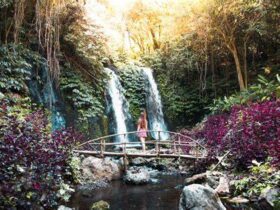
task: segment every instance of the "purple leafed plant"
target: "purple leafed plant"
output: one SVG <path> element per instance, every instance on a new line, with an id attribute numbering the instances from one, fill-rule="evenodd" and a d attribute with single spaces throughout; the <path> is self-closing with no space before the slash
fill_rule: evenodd
<path id="1" fill-rule="evenodd" d="M 53 208 L 57 203 L 57 192 L 67 170 L 69 170 L 67 162 L 70 150 L 78 141 L 82 140 L 83 137 L 72 129 L 64 129 L 51 134 L 48 121 L 46 115 L 43 110 L 38 110 L 28 115 L 23 119 L 18 119 L 17 117 L 9 115 L 7 107 L 10 105 L 2 103 L 0 107 L 0 114 L 1 118 L 0 123 L 0 206 L 6 208 L 31 209 L 35 209 L 39 206 L 46 208 Z"/>
<path id="2" fill-rule="evenodd" d="M 198 137 L 205 140 L 204 141 L 208 150 L 208 154 L 209 158 L 214 158 L 218 155 L 224 154 L 227 151 L 231 151 L 233 160 L 237 165 L 245 166 L 249 165 L 255 159 L 259 161 L 263 161 L 269 156 L 273 157 L 273 161 L 278 167 L 280 163 L 280 100 L 272 100 L 259 103 L 253 103 L 247 106 L 236 106 L 232 107 L 229 114 L 222 114 L 209 116 L 203 128 L 193 134 L 193 137 Z"/>

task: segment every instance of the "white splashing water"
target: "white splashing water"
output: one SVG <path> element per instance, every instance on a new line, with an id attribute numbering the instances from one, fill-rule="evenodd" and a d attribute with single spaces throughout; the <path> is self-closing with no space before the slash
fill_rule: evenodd
<path id="1" fill-rule="evenodd" d="M 148 68 L 142 68 L 144 76 L 147 78 L 147 84 L 148 82 L 147 89 L 147 96 L 146 100 L 147 106 L 148 119 L 149 127 L 150 130 L 158 131 L 162 131 L 164 132 L 160 132 L 160 136 L 159 137 L 159 132 L 153 132 L 151 133 L 152 137 L 158 140 L 166 140 L 169 138 L 169 134 L 163 131 L 167 131 L 167 128 L 164 121 L 164 117 L 162 109 L 162 104 L 160 95 L 154 78 L 152 73 L 152 69 Z"/>
<path id="2" fill-rule="evenodd" d="M 128 113 L 128 109 L 127 102 L 123 94 L 123 87 L 122 87 L 118 77 L 115 73 L 115 72 L 108 68 L 105 68 L 106 73 L 110 76 L 110 78 L 108 82 L 108 86 L 107 88 L 109 95 L 111 99 L 112 107 L 114 113 L 114 117 L 116 122 L 116 133 L 119 134 L 127 133 L 126 120 L 126 113 Z M 127 137 L 127 134 L 126 136 L 122 135 L 119 136 L 118 135 L 116 141 L 121 142 L 127 142 L 129 141 Z"/>

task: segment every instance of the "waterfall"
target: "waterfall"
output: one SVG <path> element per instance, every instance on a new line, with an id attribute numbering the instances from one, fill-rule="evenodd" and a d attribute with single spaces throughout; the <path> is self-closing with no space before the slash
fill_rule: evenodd
<path id="1" fill-rule="evenodd" d="M 108 88 L 107 86 L 108 93 L 110 97 L 111 104 L 115 122 L 115 126 L 116 128 L 115 130 L 117 134 L 127 133 L 127 127 L 126 122 L 130 116 L 129 117 L 129 112 L 128 103 L 125 98 L 123 94 L 124 91 L 122 87 L 118 77 L 114 71 L 108 68 L 105 68 L 106 73 L 110 76 L 108 83 Z M 129 140 L 128 136 L 126 135 L 127 136 L 120 135 L 122 136 L 117 136 L 116 141 L 119 142 L 128 142 Z"/>
<path id="2" fill-rule="evenodd" d="M 40 66 L 40 70 L 37 74 L 37 70 L 33 69 L 31 71 L 31 75 L 35 75 L 34 76 L 31 80 L 27 81 L 28 88 L 31 96 L 36 102 L 43 105 L 51 111 L 51 117 L 52 131 L 57 130 L 65 127 L 66 121 L 65 123 L 65 119 L 63 116 L 62 111 L 64 107 L 63 106 L 62 100 L 59 99 L 58 94 L 55 88 L 53 83 L 50 78 L 48 67 L 46 63 L 45 63 Z M 38 77 L 40 78 L 38 81 Z"/>
<path id="3" fill-rule="evenodd" d="M 152 71 L 150 68 L 142 68 L 144 76 L 147 80 L 147 92 L 146 103 L 148 118 L 149 129 L 151 130 L 158 131 L 167 131 L 166 125 L 165 125 L 163 113 L 162 109 L 162 105 L 160 95 L 158 90 L 157 85 L 153 76 Z M 153 138 L 162 140 L 166 140 L 169 138 L 169 134 L 165 132 L 160 132 L 160 138 L 158 132 L 152 132 L 151 134 Z"/>
<path id="4" fill-rule="evenodd" d="M 46 83 L 46 87 L 44 90 L 45 95 L 49 95 L 48 96 L 45 100 L 48 104 L 48 106 L 47 106 L 51 111 L 51 118 L 52 130 L 57 130 L 63 128 L 65 128 L 66 122 L 61 112 L 61 108 L 58 98 L 57 94 L 54 90 L 54 89 L 53 85 L 51 81 L 48 81 L 47 85 Z"/>

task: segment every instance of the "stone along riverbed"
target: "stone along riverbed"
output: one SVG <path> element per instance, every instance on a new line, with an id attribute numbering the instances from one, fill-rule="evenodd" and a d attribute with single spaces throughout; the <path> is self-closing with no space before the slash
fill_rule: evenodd
<path id="1" fill-rule="evenodd" d="M 111 182 L 109 186 L 105 188 L 94 190 L 91 196 L 84 196 L 81 192 L 77 192 L 73 197 L 70 204 L 72 208 L 80 210 L 89 210 L 94 202 L 102 200 L 107 201 L 110 205 L 110 209 L 115 210 L 168 210 L 177 209 L 179 205 L 180 196 L 182 188 L 182 184 L 184 181 L 185 177 L 180 175 L 159 175 L 154 183 L 149 184 L 145 185 L 132 185 L 126 184 L 121 180 Z"/>

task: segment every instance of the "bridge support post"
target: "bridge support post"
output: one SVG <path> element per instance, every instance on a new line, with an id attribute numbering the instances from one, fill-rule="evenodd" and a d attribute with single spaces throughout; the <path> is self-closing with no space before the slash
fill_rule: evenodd
<path id="1" fill-rule="evenodd" d="M 158 158 L 159 156 L 159 143 L 157 139 L 155 143 L 156 143 L 155 147 L 156 145 L 156 154 Z"/>
<path id="2" fill-rule="evenodd" d="M 177 153 L 176 144 L 176 140 L 174 140 L 173 143 L 173 153 L 176 154 Z"/>
<path id="3" fill-rule="evenodd" d="M 126 151 L 126 142 L 124 142 L 123 145 L 123 155 L 124 169 L 125 173 L 126 173 L 128 166 L 129 163 Z"/>
<path id="4" fill-rule="evenodd" d="M 125 154 L 123 157 L 124 169 L 125 174 L 127 170 L 128 169 L 129 161 L 127 156 Z"/>

